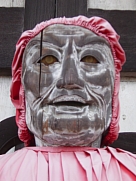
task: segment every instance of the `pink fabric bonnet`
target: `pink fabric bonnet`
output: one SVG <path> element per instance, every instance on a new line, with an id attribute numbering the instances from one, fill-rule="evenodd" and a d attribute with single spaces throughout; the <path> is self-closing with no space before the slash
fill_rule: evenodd
<path id="1" fill-rule="evenodd" d="M 82 16 L 77 16 L 79 17 L 69 18 L 57 18 L 46 21 L 39 24 L 32 30 L 25 31 L 22 35 L 17 43 L 16 47 L 16 51 L 14 57 L 12 65 L 12 74 L 11 95 L 11 99 L 16 109 L 16 122 L 18 126 L 18 133 L 19 137 L 25 144 L 25 146 L 29 146 L 33 140 L 33 136 L 28 129 L 26 123 L 26 119 L 25 112 L 26 114 L 25 103 L 25 99 L 24 90 L 21 81 L 22 61 L 23 53 L 28 42 L 46 27 L 53 24 L 59 24 L 74 25 L 83 27 L 88 29 L 92 31 L 96 34 L 106 39 L 109 43 L 110 44 L 114 60 L 115 70 L 115 75 L 114 90 L 112 100 L 112 119 L 107 134 L 103 139 L 102 141 L 104 145 L 107 145 L 111 143 L 115 140 L 116 140 L 118 136 L 119 126 L 119 115 L 120 111 L 119 104 L 119 100 L 118 96 L 119 96 L 120 73 L 123 63 L 124 65 L 125 59 L 125 54 L 123 50 L 118 41 L 119 37 L 115 31 L 109 23 L 105 20 L 99 17 L 95 17 L 89 18 Z"/>

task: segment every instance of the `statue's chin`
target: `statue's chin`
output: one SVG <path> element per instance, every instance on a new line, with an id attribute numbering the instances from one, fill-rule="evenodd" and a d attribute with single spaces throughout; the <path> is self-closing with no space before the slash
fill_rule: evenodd
<path id="1" fill-rule="evenodd" d="M 42 139 L 46 146 L 90 146 L 92 142 L 93 142 L 103 133 L 104 129 L 104 120 L 101 115 L 99 115 L 98 111 L 96 111 L 88 106 L 84 106 L 81 108 L 72 106 L 68 107 L 61 106 L 57 107 L 53 106 L 50 106 L 47 111 L 49 113 L 43 113 L 43 124 Z"/>
<path id="2" fill-rule="evenodd" d="M 62 135 L 58 134 L 43 135 L 43 140 L 44 140 L 43 142 L 44 146 L 90 146 L 100 135 L 89 133 L 89 131 L 87 131 L 83 133 L 79 135 L 80 134 L 75 135 L 71 134 L 64 134 L 66 135 L 60 134 Z"/>
<path id="3" fill-rule="evenodd" d="M 94 106 L 94 107 L 87 105 L 81 107 L 73 106 L 57 106 L 49 105 L 51 106 L 46 106 L 43 108 L 38 108 L 38 112 L 33 112 L 29 110 L 31 109 L 27 109 L 27 120 L 31 120 L 32 121 L 27 121 L 28 126 L 30 130 L 34 135 L 36 139 L 36 146 L 91 146 L 102 134 L 104 130 L 104 126 L 105 122 L 104 116 L 99 113 L 103 113 L 97 108 L 99 107 Z M 32 115 L 34 115 L 32 120 Z"/>

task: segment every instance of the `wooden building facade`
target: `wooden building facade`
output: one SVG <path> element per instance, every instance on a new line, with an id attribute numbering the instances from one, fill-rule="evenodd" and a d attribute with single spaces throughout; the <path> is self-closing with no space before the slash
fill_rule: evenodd
<path id="1" fill-rule="evenodd" d="M 136 62 L 136 17 L 136 0 L 129 0 L 129 6 L 127 0 L 110 0 L 112 1 L 104 0 L 1 0 L 0 5 L 0 66 L 0 121 L 8 117 L 15 115 L 15 110 L 10 102 L 9 93 L 11 77 L 11 65 L 15 50 L 15 45 L 21 34 L 25 30 L 32 29 L 37 23 L 56 17 L 64 17 L 62 16 L 71 17 L 80 15 L 84 15 L 88 17 L 98 16 L 102 17 L 109 21 L 120 36 L 120 42 L 126 53 L 127 60 L 122 70 L 120 94 L 121 104 L 121 130 L 125 131 L 129 130 L 134 131 L 136 130 L 136 119 L 135 121 L 136 113 L 135 109 L 136 105 Z"/>

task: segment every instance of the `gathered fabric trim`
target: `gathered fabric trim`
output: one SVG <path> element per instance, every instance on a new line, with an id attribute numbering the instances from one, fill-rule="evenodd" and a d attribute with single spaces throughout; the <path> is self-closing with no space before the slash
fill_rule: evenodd
<path id="1" fill-rule="evenodd" d="M 109 43 L 110 44 L 114 60 L 115 70 L 115 75 L 114 90 L 112 100 L 112 118 L 110 126 L 107 134 L 106 137 L 102 140 L 105 145 L 107 145 L 113 142 L 118 137 L 119 125 L 119 102 L 118 95 L 119 93 L 120 75 L 121 68 L 125 61 L 125 54 L 123 50 L 118 41 L 119 37 L 115 31 L 112 27 L 106 20 L 99 17 L 95 17 L 89 18 L 82 16 L 77 16 L 79 17 L 69 18 L 57 18 L 46 21 L 39 24 L 32 30 L 28 30 L 24 32 L 18 41 L 16 46 L 16 50 L 13 61 L 12 66 L 12 74 L 11 95 L 11 99 L 13 103 L 16 108 L 16 121 L 19 128 L 19 135 L 20 139 L 24 142 L 27 147 L 30 143 L 33 138 L 33 137 L 29 131 L 26 124 L 26 117 L 25 112 L 26 114 L 25 105 L 25 101 L 24 90 L 21 81 L 22 61 L 23 53 L 28 42 L 40 32 L 44 29 L 50 25 L 55 24 L 59 24 L 74 25 L 83 27 L 88 29 L 92 31 L 96 34 L 106 39 Z"/>
<path id="2" fill-rule="evenodd" d="M 136 156 L 133 154 L 127 152 L 120 149 L 116 149 L 108 147 L 102 149 L 82 147 L 60 147 L 56 148 L 46 147 L 27 147 L 12 153 L 4 155 L 0 155 L 0 180 L 3 181 L 22 181 L 26 180 L 33 181 L 52 181 L 56 180 L 61 181 L 80 181 L 78 180 L 85 181 L 115 181 L 113 180 L 122 181 L 136 181 Z"/>

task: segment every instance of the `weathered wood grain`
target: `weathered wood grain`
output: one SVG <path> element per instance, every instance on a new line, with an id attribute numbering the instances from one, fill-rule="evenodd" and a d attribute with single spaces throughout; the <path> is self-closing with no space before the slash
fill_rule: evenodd
<path id="1" fill-rule="evenodd" d="M 32 2 L 31 0 L 27 0 L 25 6 L 25 17 L 24 26 L 24 30 L 28 29 L 32 29 L 36 24 L 49 19 L 56 17 L 63 17 L 61 16 L 71 17 L 79 15 L 86 15 L 87 13 L 87 1 L 85 0 L 68 0 L 70 1 L 64 0 L 45 0 L 47 1 L 40 0 L 36 0 Z"/>
<path id="2" fill-rule="evenodd" d="M 94 16 L 98 16 L 102 17 L 106 19 L 110 22 L 117 32 L 121 37 L 120 42 L 126 53 L 127 61 L 123 68 L 123 72 L 136 72 L 136 62 L 135 64 L 136 56 L 136 18 L 136 11 L 123 11 L 111 10 L 113 11 L 107 10 L 89 9 L 87 13 L 87 0 L 68 0 L 70 1 L 64 0 L 38 0 L 30 1 L 32 0 L 27 0 L 25 7 L 25 19 L 24 14 L 23 8 L 0 8 L 0 21 L 1 23 L 0 30 L 0 75 L 9 73 L 10 68 L 13 56 L 15 49 L 15 45 L 23 29 L 23 19 L 24 21 L 24 30 L 31 29 L 38 23 L 42 21 L 47 20 L 51 18 L 63 16 L 70 17 L 80 15 L 85 15 L 89 17 Z"/>
<path id="3" fill-rule="evenodd" d="M 11 67 L 11 63 L 14 55 L 16 42 L 17 42 L 23 30 L 24 14 L 24 8 L 0 8 L 0 23 L 1 21 L 0 30 L 0 69 L 4 69 L 4 68 L 8 69 Z M 0 70 L 0 76 L 2 71 L 3 72 L 4 71 Z"/>
<path id="4" fill-rule="evenodd" d="M 62 16 L 71 17 L 81 15 L 85 15 L 86 17 L 87 13 L 87 0 L 57 0 L 56 3 L 56 17 L 64 17 Z"/>
<path id="5" fill-rule="evenodd" d="M 35 25 L 41 22 L 55 17 L 55 13 L 56 5 L 55 0 L 37 0 L 31 1 L 33 0 L 27 0 L 25 6 L 25 11 L 24 30 L 26 30 L 34 28 Z"/>

